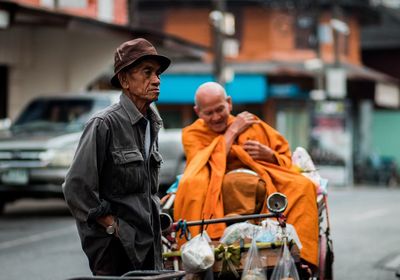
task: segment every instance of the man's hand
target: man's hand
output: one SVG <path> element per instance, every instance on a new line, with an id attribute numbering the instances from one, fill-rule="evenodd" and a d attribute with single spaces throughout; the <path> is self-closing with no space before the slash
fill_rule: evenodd
<path id="1" fill-rule="evenodd" d="M 243 112 L 237 115 L 235 121 L 229 126 L 228 131 L 229 131 L 233 134 L 235 138 L 243 132 L 252 125 L 260 122 L 254 115 L 246 111 Z"/>
<path id="2" fill-rule="evenodd" d="M 111 215 L 107 215 L 107 216 L 98 217 L 97 219 L 97 223 L 98 223 L 106 229 L 108 226 L 112 225 L 116 222 L 116 218 L 115 217 Z M 116 229 L 114 235 L 117 237 L 119 237 L 118 233 L 119 229 L 118 227 L 118 223 L 116 223 Z"/>
<path id="3" fill-rule="evenodd" d="M 276 164 L 278 163 L 276 158 L 272 149 L 271 149 L 267 146 L 262 144 L 257 141 L 252 140 L 248 140 L 244 143 L 243 147 L 246 152 L 255 160 L 260 160 Z"/>

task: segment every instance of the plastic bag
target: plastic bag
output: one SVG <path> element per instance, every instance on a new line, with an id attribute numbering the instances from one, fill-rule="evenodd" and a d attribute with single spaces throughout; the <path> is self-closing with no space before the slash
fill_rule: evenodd
<path id="1" fill-rule="evenodd" d="M 297 167 L 301 174 L 310 179 L 318 187 L 317 191 L 320 193 L 327 194 L 327 186 L 328 180 L 321 177 L 314 164 L 309 153 L 305 149 L 301 147 L 297 147 L 292 155 L 292 164 Z"/>
<path id="2" fill-rule="evenodd" d="M 270 280 L 300 280 L 295 264 L 294 260 L 291 254 L 287 245 L 286 239 L 284 239 L 283 249 L 282 254 L 277 264 L 274 269 Z"/>
<path id="3" fill-rule="evenodd" d="M 276 220 L 266 219 L 261 222 L 262 228 L 255 237 L 257 242 L 269 242 L 282 241 L 286 235 L 289 241 L 293 240 L 301 251 L 302 246 L 301 242 L 293 225 L 286 223 L 285 232 L 283 232 L 282 228 Z"/>
<path id="4" fill-rule="evenodd" d="M 226 228 L 223 235 L 220 240 L 220 243 L 227 244 L 225 245 L 230 245 L 240 240 L 241 239 L 247 238 L 251 239 L 253 237 L 254 233 L 259 231 L 261 228 L 260 226 L 254 225 L 247 222 L 241 222 L 243 223 L 239 223 L 233 224 Z"/>
<path id="5" fill-rule="evenodd" d="M 262 224 L 261 228 L 257 233 L 255 236 L 256 242 L 261 242 L 265 243 L 272 242 L 276 241 L 277 238 L 276 237 L 277 230 L 275 226 L 273 224 L 272 226 L 267 223 L 267 221 L 263 221 Z"/>
<path id="6" fill-rule="evenodd" d="M 264 270 L 262 265 L 257 246 L 257 244 L 254 237 L 252 241 L 250 249 L 249 249 L 244 268 L 242 275 L 241 280 L 267 280 L 267 278 Z"/>
<path id="7" fill-rule="evenodd" d="M 214 252 L 213 248 L 209 244 L 211 241 L 206 231 L 203 231 L 203 233 L 196 236 L 189 241 L 182 245 L 181 250 L 181 254 L 182 262 L 184 270 L 190 273 L 197 273 L 205 270 L 213 266 L 215 260 L 214 256 Z"/>
<path id="8" fill-rule="evenodd" d="M 316 169 L 310 155 L 308 153 L 305 149 L 301 147 L 297 147 L 293 153 L 292 156 L 292 163 L 298 167 L 301 172 L 309 172 L 316 171 Z"/>

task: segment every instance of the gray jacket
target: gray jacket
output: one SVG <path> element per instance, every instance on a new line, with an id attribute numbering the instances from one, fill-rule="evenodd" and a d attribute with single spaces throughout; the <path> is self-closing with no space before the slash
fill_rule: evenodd
<path id="1" fill-rule="evenodd" d="M 68 205 L 77 222 L 78 231 L 81 239 L 82 247 L 88 258 L 91 269 L 96 266 L 96 262 L 101 259 L 101 255 L 114 237 L 107 234 L 102 226 L 96 223 L 96 217 L 112 214 L 118 218 L 120 239 L 131 261 L 136 268 L 140 268 L 147 254 L 151 253 L 155 256 L 154 269 L 162 269 L 161 246 L 161 234 L 159 216 L 159 200 L 156 194 L 158 190 L 158 174 L 162 159 L 158 149 L 158 133 L 162 124 L 162 120 L 156 111 L 151 106 L 147 116 L 151 125 L 151 141 L 149 157 L 145 158 L 144 144 L 146 120 L 133 103 L 126 95 L 122 93 L 119 103 L 110 106 L 92 117 L 86 125 L 78 146 L 73 162 L 66 177 L 63 187 L 64 195 Z"/>

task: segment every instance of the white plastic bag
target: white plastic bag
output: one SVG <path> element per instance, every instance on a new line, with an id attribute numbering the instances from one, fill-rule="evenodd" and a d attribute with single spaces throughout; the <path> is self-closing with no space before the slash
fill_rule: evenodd
<path id="1" fill-rule="evenodd" d="M 211 241 L 206 231 L 203 231 L 203 233 L 196 236 L 189 241 L 182 245 L 181 250 L 181 254 L 182 262 L 184 270 L 190 273 L 197 273 L 205 270 L 211 267 L 214 263 L 214 252 L 213 248 L 209 244 Z"/>
<path id="2" fill-rule="evenodd" d="M 292 155 L 292 164 L 298 168 L 301 174 L 313 181 L 317 187 L 318 193 L 327 194 L 327 188 L 328 180 L 321 177 L 312 160 L 310 155 L 305 149 L 301 147 L 297 147 Z"/>

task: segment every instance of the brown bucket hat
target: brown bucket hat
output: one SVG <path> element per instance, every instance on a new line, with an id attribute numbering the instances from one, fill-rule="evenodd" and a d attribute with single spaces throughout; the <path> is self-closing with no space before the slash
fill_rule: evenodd
<path id="1" fill-rule="evenodd" d="M 122 43 L 116 50 L 114 56 L 114 75 L 111 79 L 111 83 L 114 87 L 118 88 L 122 88 L 120 83 L 118 79 L 118 73 L 125 68 L 134 64 L 138 64 L 140 62 L 144 59 L 149 58 L 154 59 L 159 62 L 161 66 L 160 73 L 164 72 L 167 69 L 171 62 L 171 60 L 165 56 L 159 55 L 156 50 L 154 46 L 148 41 L 142 38 L 139 38 Z"/>

